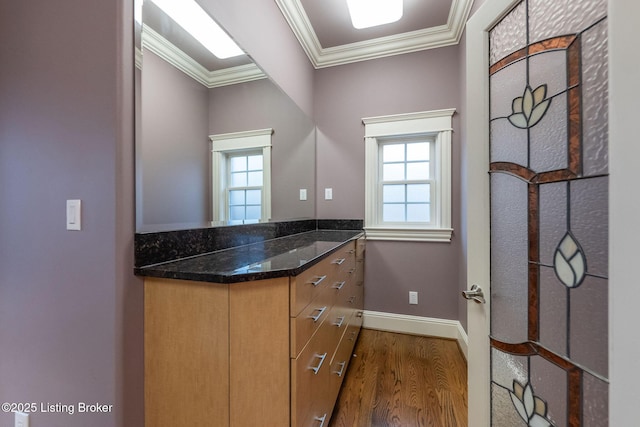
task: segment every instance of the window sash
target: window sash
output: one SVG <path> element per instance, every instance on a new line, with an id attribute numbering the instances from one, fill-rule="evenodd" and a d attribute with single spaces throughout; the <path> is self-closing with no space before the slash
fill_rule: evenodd
<path id="1" fill-rule="evenodd" d="M 396 138 L 378 141 L 378 194 L 377 213 L 380 224 L 392 226 L 407 226 L 426 227 L 434 225 L 435 215 L 435 209 L 437 202 L 435 193 L 437 182 L 434 177 L 435 149 L 435 137 L 422 135 L 412 137 Z M 408 191 L 410 185 L 429 185 L 428 202 L 409 202 Z M 385 202 L 384 193 L 384 188 L 391 185 L 404 185 L 404 202 Z M 416 143 L 427 143 L 429 152 L 428 159 L 409 159 L 409 145 Z M 384 165 L 403 165 L 405 179 L 384 180 Z M 409 164 L 427 163 L 427 179 L 406 179 L 409 172 Z M 409 210 L 411 205 L 428 205 L 428 220 L 409 221 Z M 391 145 L 403 146 L 403 160 L 384 161 L 384 148 Z M 403 206 L 404 220 L 395 221 L 385 220 L 385 207 L 390 205 Z"/>

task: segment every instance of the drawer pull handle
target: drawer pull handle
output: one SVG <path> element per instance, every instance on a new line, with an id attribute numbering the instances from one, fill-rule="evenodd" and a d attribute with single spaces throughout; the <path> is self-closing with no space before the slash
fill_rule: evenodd
<path id="1" fill-rule="evenodd" d="M 351 335 L 349 339 L 350 341 L 354 341 L 357 334 L 357 331 L 353 331 L 352 330 Z"/>
<path id="2" fill-rule="evenodd" d="M 348 301 L 348 303 L 353 304 L 355 302 L 356 298 L 356 296 L 351 296 Z"/>
<path id="3" fill-rule="evenodd" d="M 316 276 L 316 280 L 315 281 L 307 282 L 313 285 L 314 287 L 319 285 L 327 276 L 325 275 L 321 276 Z"/>
<path id="4" fill-rule="evenodd" d="M 337 364 L 341 367 L 339 371 L 335 371 L 334 373 L 339 377 L 341 377 L 344 371 L 346 365 L 346 361 L 344 361 Z"/>
<path id="5" fill-rule="evenodd" d="M 321 417 L 314 417 L 314 421 L 320 421 L 320 427 L 324 427 L 325 420 L 326 420 L 327 415 L 326 413 Z"/>
<path id="6" fill-rule="evenodd" d="M 311 369 L 317 376 L 317 374 L 321 367 L 327 355 L 326 351 L 323 355 L 315 354 L 314 358 L 318 358 L 321 360 L 320 361 L 316 367 L 311 367 L 310 365 L 309 369 Z"/>
<path id="7" fill-rule="evenodd" d="M 347 259 L 343 258 L 338 258 L 340 259 L 337 259 L 333 261 L 332 260 L 332 264 L 342 265 L 341 264 Z"/>
<path id="8" fill-rule="evenodd" d="M 341 290 L 345 284 L 346 282 L 347 281 L 344 281 L 340 282 L 336 282 L 333 287 L 334 289 Z"/>
<path id="9" fill-rule="evenodd" d="M 356 270 L 357 269 L 353 268 L 351 269 L 350 269 L 348 273 L 350 274 L 354 274 Z"/>
<path id="10" fill-rule="evenodd" d="M 340 316 L 342 317 L 338 317 L 334 323 L 334 325 L 338 327 L 339 328 L 341 327 L 345 319 L 345 316 Z"/>
<path id="11" fill-rule="evenodd" d="M 349 254 L 353 254 L 355 253 L 355 249 L 352 249 L 347 252 Z"/>
<path id="12" fill-rule="evenodd" d="M 325 307 L 318 308 L 313 311 L 318 311 L 318 314 L 315 316 L 312 315 L 308 316 L 308 318 L 313 319 L 314 322 L 317 322 L 323 314 L 324 312 L 327 308 L 327 306 L 323 306 Z"/>

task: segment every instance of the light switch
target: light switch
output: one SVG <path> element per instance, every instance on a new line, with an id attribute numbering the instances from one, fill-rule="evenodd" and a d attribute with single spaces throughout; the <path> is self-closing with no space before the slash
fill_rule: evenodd
<path id="1" fill-rule="evenodd" d="M 300 189 L 299 198 L 302 201 L 306 201 L 307 199 L 307 190 L 305 189 Z"/>
<path id="2" fill-rule="evenodd" d="M 81 230 L 81 200 L 66 200 L 66 226 L 67 230 Z"/>
<path id="3" fill-rule="evenodd" d="M 325 200 L 332 200 L 332 188 L 325 188 Z"/>

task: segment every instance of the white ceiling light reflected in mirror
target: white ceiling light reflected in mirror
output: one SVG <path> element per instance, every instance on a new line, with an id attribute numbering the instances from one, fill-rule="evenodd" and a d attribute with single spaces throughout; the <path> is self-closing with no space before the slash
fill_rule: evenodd
<path id="1" fill-rule="evenodd" d="M 155 4 L 165 13 L 219 59 L 224 59 L 245 54 L 235 43 L 201 7 L 193 0 L 150 0 Z"/>
<path id="2" fill-rule="evenodd" d="M 367 28 L 390 23 L 398 21 L 403 16 L 403 0 L 347 0 L 347 3 L 353 26 L 357 29 Z"/>

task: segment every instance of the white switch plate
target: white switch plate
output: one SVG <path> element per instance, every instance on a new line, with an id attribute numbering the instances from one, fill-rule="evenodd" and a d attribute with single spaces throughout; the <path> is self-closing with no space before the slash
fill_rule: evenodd
<path id="1" fill-rule="evenodd" d="M 418 292 L 414 291 L 410 291 L 409 294 L 409 304 L 414 304 L 412 305 L 418 304 Z"/>
<path id="2" fill-rule="evenodd" d="M 307 190 L 305 189 L 300 189 L 300 194 L 299 198 L 302 202 L 303 201 L 307 200 Z"/>
<path id="3" fill-rule="evenodd" d="M 19 412 L 15 412 L 14 425 L 14 427 L 29 427 L 29 415 L 26 413 Z"/>
<path id="4" fill-rule="evenodd" d="M 67 230 L 81 230 L 81 200 L 66 200 L 66 226 Z"/>
<path id="5" fill-rule="evenodd" d="M 332 188 L 325 188 L 325 200 L 332 200 Z"/>

